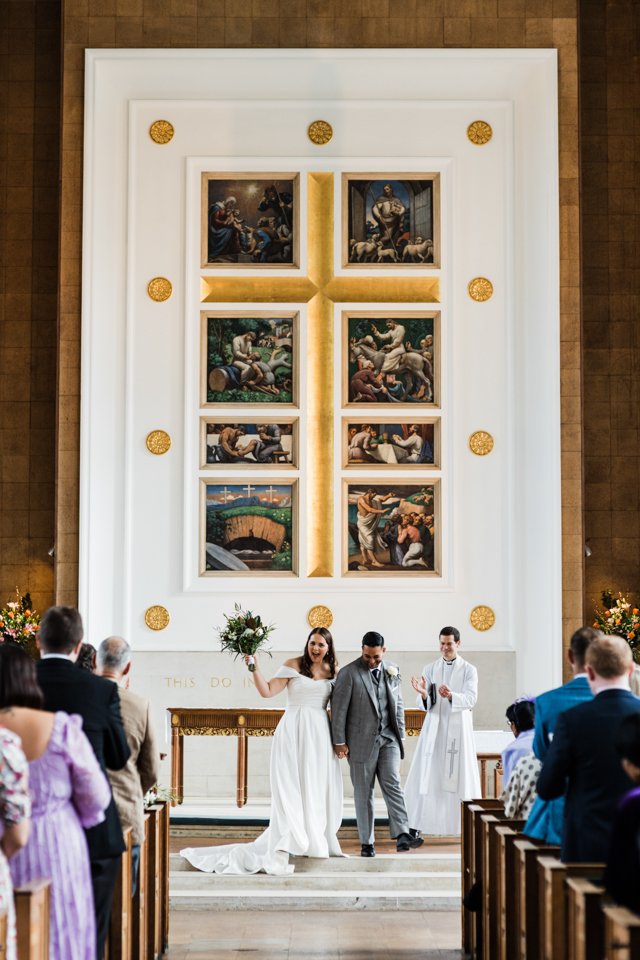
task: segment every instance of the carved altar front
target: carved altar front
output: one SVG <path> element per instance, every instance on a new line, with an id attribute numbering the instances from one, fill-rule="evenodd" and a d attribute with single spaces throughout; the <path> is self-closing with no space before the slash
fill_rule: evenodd
<path id="1" fill-rule="evenodd" d="M 280 709 L 226 709 L 168 708 L 171 725 L 171 788 L 175 804 L 181 804 L 184 799 L 184 738 L 188 736 L 237 736 L 237 770 L 236 803 L 239 809 L 246 805 L 248 797 L 248 737 L 264 737 L 273 735 L 284 710 Z M 493 795 L 499 795 L 501 779 L 500 755 L 496 753 L 478 753 L 483 797 L 487 794 L 487 779 L 493 764 Z M 408 737 L 418 737 L 425 715 L 421 710 L 406 710 L 405 715 L 406 733 Z"/>

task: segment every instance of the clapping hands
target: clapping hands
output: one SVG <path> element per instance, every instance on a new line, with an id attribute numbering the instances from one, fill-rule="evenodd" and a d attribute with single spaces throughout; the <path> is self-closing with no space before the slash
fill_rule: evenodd
<path id="1" fill-rule="evenodd" d="M 438 694 L 444 699 L 452 700 L 452 692 L 450 688 L 446 684 L 442 684 L 438 689 Z"/>
<path id="2" fill-rule="evenodd" d="M 411 684 L 414 690 L 424 699 L 426 699 L 428 694 L 428 689 L 426 681 L 424 677 L 411 676 Z"/>

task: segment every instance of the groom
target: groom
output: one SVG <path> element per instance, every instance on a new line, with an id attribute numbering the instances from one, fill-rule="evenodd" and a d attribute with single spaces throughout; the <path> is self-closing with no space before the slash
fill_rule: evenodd
<path id="1" fill-rule="evenodd" d="M 422 839 L 411 836 L 399 773 L 400 762 L 404 754 L 404 710 L 398 667 L 382 658 L 385 652 L 384 639 L 379 633 L 370 630 L 362 639 L 362 656 L 340 670 L 334 689 L 331 706 L 332 735 L 335 753 L 339 758 L 348 757 L 353 786 L 358 830 L 362 846 L 361 857 L 374 857 L 374 783 L 377 776 L 388 811 L 391 836 L 396 838 L 398 852 L 422 845 Z"/>

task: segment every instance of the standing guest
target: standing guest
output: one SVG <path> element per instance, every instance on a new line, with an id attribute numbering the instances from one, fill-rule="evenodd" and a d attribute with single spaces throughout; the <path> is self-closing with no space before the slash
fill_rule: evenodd
<path id="1" fill-rule="evenodd" d="M 9 730 L 0 725 L 0 822 L 2 826 L 2 837 L 0 841 L 0 916 L 6 916 L 6 941 L 5 960 L 17 960 L 16 943 L 15 912 L 13 889 L 8 861 L 20 849 L 26 844 L 29 834 L 30 825 L 31 803 L 28 788 L 28 770 L 26 758 L 22 750 L 20 738 Z"/>
<path id="2" fill-rule="evenodd" d="M 585 659 L 589 644 L 603 634 L 590 627 L 582 627 L 572 635 L 568 652 L 568 659 L 574 677 L 564 685 L 546 692 L 537 697 L 535 703 L 535 731 L 533 745 L 533 752 L 540 761 L 544 763 L 560 714 L 573 707 L 593 699 L 586 672 Z M 553 800 L 543 800 L 538 796 L 535 800 L 524 830 L 525 834 L 551 845 L 561 845 L 564 810 L 564 794 Z"/>
<path id="3" fill-rule="evenodd" d="M 515 739 L 510 742 L 502 753 L 503 781 L 505 788 L 508 784 L 513 770 L 520 759 L 533 751 L 535 707 L 530 700 L 517 700 L 507 708 L 506 717 Z"/>
<path id="4" fill-rule="evenodd" d="M 120 770 L 109 772 L 109 778 L 123 829 L 132 828 L 132 855 L 133 895 L 136 889 L 140 855 L 140 846 L 144 839 L 144 795 L 158 780 L 158 757 L 148 701 L 128 689 L 131 665 L 131 650 L 127 641 L 120 637 L 113 636 L 103 640 L 97 651 L 96 664 L 97 674 L 115 683 L 117 687 L 124 727 L 131 753 L 126 765 Z"/>
<path id="5" fill-rule="evenodd" d="M 614 743 L 624 770 L 634 785 L 633 789 L 623 795 L 616 812 L 613 828 L 610 851 L 604 878 L 604 887 L 616 902 L 640 915 L 640 713 L 627 716 L 621 723 Z"/>
<path id="6" fill-rule="evenodd" d="M 41 620 L 38 636 L 41 658 L 37 665 L 37 678 L 44 695 L 44 707 L 50 710 L 63 710 L 80 715 L 87 736 L 102 770 L 119 770 L 125 765 L 130 753 L 122 723 L 117 687 L 113 683 L 76 667 L 75 663 L 83 638 L 82 620 L 78 611 L 72 607 L 57 606 L 47 609 Z M 122 831 L 115 803 L 111 796 L 102 823 L 87 830 L 96 920 L 97 960 L 102 960 L 109 923 L 114 887 L 124 846 Z"/>
<path id="7" fill-rule="evenodd" d="M 447 626 L 441 629 L 439 639 L 441 657 L 425 667 L 420 678 L 412 677 L 411 682 L 417 693 L 417 706 L 427 713 L 405 786 L 407 805 L 413 835 L 420 831 L 434 835 L 458 835 L 461 831 L 460 801 L 482 796 L 473 731 L 472 710 L 477 700 L 478 686 L 477 669 L 459 655 L 460 633 L 455 627 Z"/>
<path id="8" fill-rule="evenodd" d="M 110 790 L 82 728 L 81 718 L 61 712 L 49 713 L 42 710 L 42 693 L 37 685 L 35 664 L 26 652 L 16 645 L 4 644 L 0 647 L 0 706 L 4 726 L 20 737 L 29 763 L 29 781 L 33 807 L 31 833 L 28 844 L 12 858 L 10 866 L 13 881 L 16 887 L 43 877 L 51 879 L 50 931 L 49 960 L 95 960 L 96 940 L 88 849 L 84 829 L 104 821 L 104 811 L 110 800 Z"/>
<path id="9" fill-rule="evenodd" d="M 601 636 L 589 643 L 586 654 L 587 678 L 595 698 L 561 714 L 538 781 L 538 795 L 545 800 L 551 800 L 566 794 L 561 850 L 561 859 L 565 862 L 604 862 L 608 854 L 615 811 L 620 798 L 632 787 L 632 782 L 621 766 L 614 747 L 620 724 L 627 715 L 640 714 L 640 700 L 629 690 L 629 678 L 634 666 L 631 651 L 625 640 L 615 636 Z"/>
<path id="10" fill-rule="evenodd" d="M 334 750 L 339 759 L 348 757 L 362 857 L 375 857 L 374 786 L 377 777 L 387 807 L 391 837 L 396 839 L 396 850 L 403 852 L 421 845 L 423 839 L 411 836 L 408 817 L 400 779 L 400 762 L 404 755 L 405 721 L 399 669 L 396 665 L 384 659 L 386 648 L 382 634 L 369 630 L 362 639 L 362 656 L 340 670 L 333 694 L 331 722 Z"/>

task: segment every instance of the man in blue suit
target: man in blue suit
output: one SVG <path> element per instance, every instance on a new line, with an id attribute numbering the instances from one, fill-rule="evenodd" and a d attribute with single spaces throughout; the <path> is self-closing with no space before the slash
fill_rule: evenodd
<path id="1" fill-rule="evenodd" d="M 585 665 L 585 657 L 589 644 L 601 634 L 591 627 L 582 627 L 574 633 L 571 638 L 568 656 L 573 674 L 572 680 L 560 687 L 553 689 L 538 696 L 535 701 L 535 732 L 533 744 L 533 751 L 536 757 L 544 763 L 560 714 L 573 707 L 592 699 L 593 695 L 589 686 Z M 561 841 L 564 810 L 564 796 L 548 801 L 537 796 L 524 829 L 526 835 L 539 839 L 548 844 L 560 845 Z"/>
<path id="2" fill-rule="evenodd" d="M 640 699 L 629 690 L 629 678 L 634 669 L 631 649 L 624 639 L 614 636 L 600 636 L 588 646 L 585 661 L 589 683 L 595 698 L 561 714 L 538 781 L 537 792 L 542 799 L 551 800 L 566 794 L 561 850 L 561 859 L 565 862 L 587 863 L 604 862 L 608 857 L 616 808 L 622 796 L 634 785 L 620 763 L 614 746 L 622 720 L 632 714 L 640 714 Z"/>

